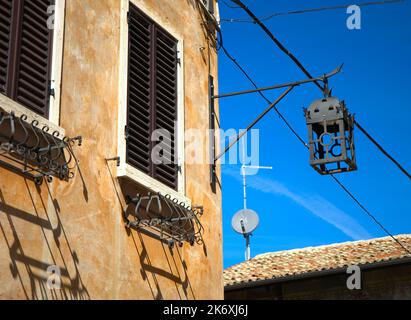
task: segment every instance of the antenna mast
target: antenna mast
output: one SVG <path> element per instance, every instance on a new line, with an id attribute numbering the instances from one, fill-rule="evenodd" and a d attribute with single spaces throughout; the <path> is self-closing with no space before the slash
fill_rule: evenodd
<path id="1" fill-rule="evenodd" d="M 234 229 L 238 232 L 234 224 L 236 219 L 237 219 L 240 225 L 240 230 L 246 241 L 245 258 L 248 262 L 251 258 L 250 237 L 255 229 L 258 225 L 258 216 L 256 212 L 247 209 L 247 198 L 246 169 L 255 169 L 259 170 L 262 169 L 266 169 L 270 170 L 273 168 L 270 166 L 249 166 L 245 165 L 246 161 L 245 146 L 245 141 L 246 137 L 243 137 L 241 141 L 242 145 L 242 161 L 241 172 L 243 184 L 243 210 L 237 213 L 233 218 L 232 224 Z M 252 223 L 255 219 L 257 222 L 255 226 L 252 230 L 248 224 Z M 247 217 L 251 219 L 251 223 L 247 221 Z M 240 216 L 237 218 L 235 217 Z"/>

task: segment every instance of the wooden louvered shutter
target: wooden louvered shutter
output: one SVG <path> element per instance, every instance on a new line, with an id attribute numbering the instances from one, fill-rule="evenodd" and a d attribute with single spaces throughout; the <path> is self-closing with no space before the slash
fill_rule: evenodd
<path id="1" fill-rule="evenodd" d="M 53 30 L 49 29 L 47 23 L 49 17 L 47 8 L 54 3 L 54 0 L 22 0 L 22 4 L 20 18 L 20 26 L 17 38 L 18 42 L 16 55 L 17 59 L 16 63 L 16 67 L 14 99 L 33 111 L 47 118 L 49 110 L 49 90 L 52 49 L 52 42 Z"/>
<path id="2" fill-rule="evenodd" d="M 13 5 L 12 0 L 0 0 L 0 93 L 6 94 L 8 86 L 8 79 L 9 61 L 11 42 L 11 37 L 12 15 L 12 7 Z"/>
<path id="3" fill-rule="evenodd" d="M 177 181 L 178 169 L 175 163 L 176 145 L 174 127 L 174 123 L 177 119 L 177 41 L 169 34 L 160 28 L 156 28 L 155 58 L 156 62 L 155 79 L 156 88 L 155 95 L 155 104 L 156 110 L 155 121 L 156 129 L 165 129 L 170 133 L 171 141 L 165 141 L 171 145 L 171 154 L 163 154 L 168 163 L 166 164 L 155 165 L 153 171 L 153 177 L 176 190 L 177 188 Z"/>
<path id="4" fill-rule="evenodd" d="M 152 78 L 152 62 L 151 42 L 152 25 L 137 9 L 134 5 L 130 4 L 129 23 L 129 57 L 128 80 L 128 103 L 127 126 L 126 139 L 127 137 L 127 162 L 145 173 L 149 174 L 151 170 L 150 158 L 151 152 L 150 135 L 151 131 L 152 105 L 152 93 L 153 89 Z"/>
<path id="5" fill-rule="evenodd" d="M 129 20 L 129 56 L 128 79 L 128 107 L 126 135 L 127 143 L 127 163 L 148 174 L 159 181 L 172 188 L 177 190 L 178 167 L 175 163 L 176 139 L 174 129 L 174 123 L 177 119 L 177 40 L 170 35 L 139 10 L 134 4 L 130 3 Z M 151 152 L 155 144 L 151 140 L 152 132 L 157 129 L 165 129 L 170 133 L 171 139 L 170 143 L 172 151 L 170 155 L 163 155 L 169 163 L 154 165 L 151 160 Z"/>

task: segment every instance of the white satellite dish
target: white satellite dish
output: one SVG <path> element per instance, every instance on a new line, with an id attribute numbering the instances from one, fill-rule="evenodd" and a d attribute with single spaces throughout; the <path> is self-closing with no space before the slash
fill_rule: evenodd
<path id="1" fill-rule="evenodd" d="M 258 227 L 259 223 L 259 219 L 258 215 L 255 211 L 248 209 L 242 209 L 235 214 L 232 219 L 232 228 L 238 233 L 243 235 L 246 240 L 246 244 L 245 257 L 246 260 L 250 260 L 251 256 L 250 247 L 250 237 L 252 232 Z"/>
<path id="2" fill-rule="evenodd" d="M 244 236 L 249 235 L 258 227 L 259 223 L 259 219 L 258 214 L 254 211 L 250 209 L 242 209 L 235 214 L 232 219 L 232 228 L 238 233 L 244 235 Z"/>

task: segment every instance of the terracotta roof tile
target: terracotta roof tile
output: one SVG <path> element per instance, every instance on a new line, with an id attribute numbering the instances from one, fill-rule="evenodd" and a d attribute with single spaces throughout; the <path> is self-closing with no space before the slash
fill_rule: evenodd
<path id="1" fill-rule="evenodd" d="M 261 280 L 281 278 L 289 276 L 308 274 L 314 272 L 325 271 L 342 268 L 352 265 L 365 265 L 407 257 L 407 253 L 390 237 L 365 240 L 298 249 L 261 254 L 250 260 L 231 267 L 224 271 L 225 286 Z M 406 235 L 399 235 L 395 237 L 411 250 L 411 234 Z"/>

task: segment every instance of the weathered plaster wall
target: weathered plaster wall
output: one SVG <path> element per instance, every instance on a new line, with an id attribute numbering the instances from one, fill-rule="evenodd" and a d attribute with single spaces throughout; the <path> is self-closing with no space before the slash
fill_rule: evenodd
<path id="1" fill-rule="evenodd" d="M 117 156 L 117 125 L 120 34 L 120 0 L 67 0 L 63 68 L 60 124 L 69 136 L 83 135 L 84 145 L 75 149 L 80 165 L 73 180 L 67 183 L 55 180 L 38 188 L 33 183 L 0 167 L 0 299 L 14 298 L 25 299 L 223 299 L 222 263 L 221 196 L 219 192 L 215 195 L 210 190 L 208 165 L 186 165 L 186 194 L 194 204 L 203 205 L 205 213 L 202 219 L 205 230 L 203 246 L 176 248 L 172 250 L 158 241 L 134 231 L 127 231 L 121 216 L 125 205 L 121 185 L 117 179 L 115 162 L 106 162 L 106 158 Z M 207 80 L 209 68 L 216 77 L 216 54 L 206 40 L 199 13 L 194 0 L 135 0 L 174 25 L 184 35 L 185 53 L 185 128 L 208 129 L 208 93 Z M 49 265 L 58 265 L 62 272 L 62 289 L 50 291 L 47 287 Z"/>

